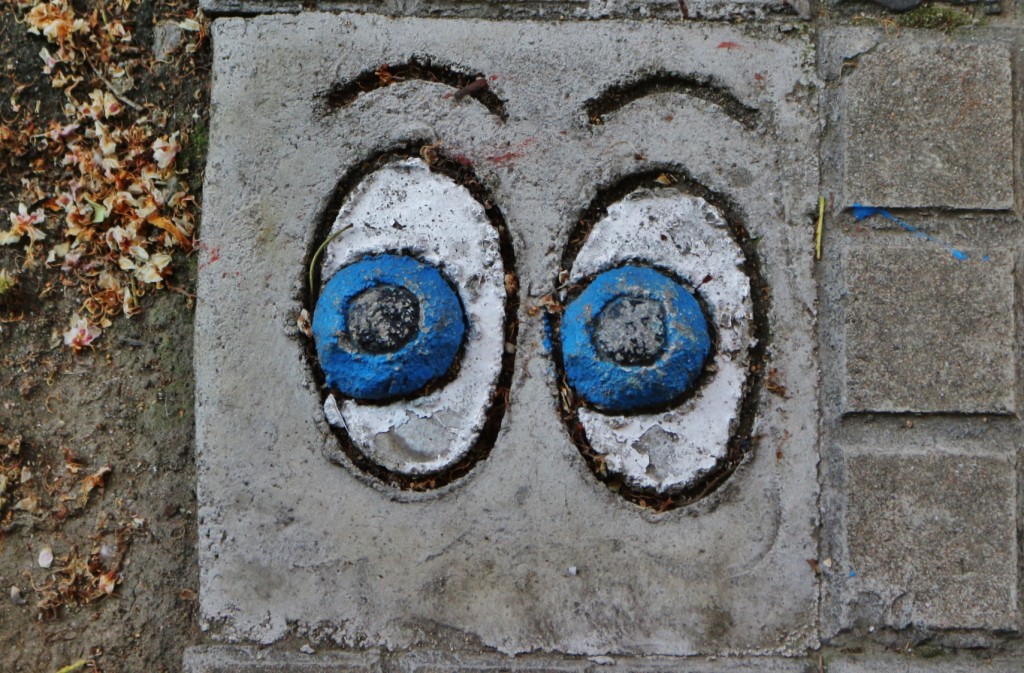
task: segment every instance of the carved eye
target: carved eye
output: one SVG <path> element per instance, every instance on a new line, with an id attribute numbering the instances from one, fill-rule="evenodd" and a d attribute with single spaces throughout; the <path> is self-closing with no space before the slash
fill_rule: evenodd
<path id="1" fill-rule="evenodd" d="M 384 254 L 370 256 L 341 269 L 329 281 L 318 300 L 313 323 L 313 332 L 319 359 L 328 385 L 356 400 L 387 401 L 414 394 L 447 373 L 456 360 L 465 335 L 465 319 L 458 295 L 442 276 L 438 268 L 408 256 Z"/>
<path id="2" fill-rule="evenodd" d="M 342 452 L 331 456 L 391 484 L 421 490 L 457 478 L 488 452 L 505 407 L 498 389 L 507 389 L 512 367 L 509 342 L 514 343 L 514 330 L 506 316 L 514 313 L 515 300 L 511 254 L 499 212 L 489 210 L 454 177 L 433 170 L 421 160 L 407 157 L 386 163 L 359 181 L 348 192 L 333 223 L 319 274 L 323 282 L 312 318 L 317 364 L 325 384 L 324 413 L 341 441 Z"/>
<path id="3" fill-rule="evenodd" d="M 664 272 L 647 267 L 630 264 L 597 274 L 566 308 L 562 332 L 562 353 L 568 382 L 589 405 L 607 413 L 622 413 L 663 406 L 679 399 L 694 386 L 711 351 L 711 339 L 705 317 L 691 290 Z"/>
<path id="4" fill-rule="evenodd" d="M 617 484 L 622 494 L 641 503 L 664 498 L 672 504 L 695 499 L 736 465 L 743 401 L 749 393 L 755 316 L 751 295 L 750 265 L 722 211 L 704 198 L 679 187 L 634 190 L 600 211 L 589 231 L 576 232 L 577 247 L 562 260 L 569 273 L 563 314 L 557 324 L 556 356 L 569 390 L 562 411 L 569 431 L 596 474 Z"/>

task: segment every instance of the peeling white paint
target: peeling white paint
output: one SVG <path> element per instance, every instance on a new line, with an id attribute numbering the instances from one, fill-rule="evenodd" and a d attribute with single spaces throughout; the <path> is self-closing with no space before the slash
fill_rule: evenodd
<path id="1" fill-rule="evenodd" d="M 469 323 L 459 375 L 442 388 L 422 397 L 379 406 L 348 400 L 337 401 L 330 395 L 324 404 L 324 413 L 330 423 L 346 431 L 354 445 L 370 459 L 390 470 L 409 475 L 424 474 L 444 469 L 459 461 L 472 448 L 484 422 L 500 371 L 504 342 L 504 272 L 498 236 L 481 206 L 464 187 L 430 170 L 422 160 L 410 159 L 390 164 L 371 174 L 351 192 L 336 218 L 331 234 L 350 224 L 352 228 L 331 242 L 325 252 L 321 277 L 324 285 L 339 269 L 367 255 L 386 252 L 408 252 L 441 268 L 460 296 Z"/>
<path id="2" fill-rule="evenodd" d="M 746 381 L 750 348 L 755 342 L 750 321 L 753 315 L 749 278 L 740 268 L 745 256 L 733 240 L 722 214 L 702 198 L 638 190 L 610 207 L 607 216 L 596 223 L 570 270 L 571 282 L 632 260 L 666 268 L 696 287 L 713 316 L 718 335 L 718 346 L 714 361 L 717 372 L 693 397 L 676 409 L 662 413 L 625 416 L 608 415 L 582 408 L 578 412 L 593 450 L 606 456 L 607 469 L 623 476 L 632 487 L 663 491 L 691 484 L 714 467 L 726 455 L 727 444 L 736 424 Z"/>

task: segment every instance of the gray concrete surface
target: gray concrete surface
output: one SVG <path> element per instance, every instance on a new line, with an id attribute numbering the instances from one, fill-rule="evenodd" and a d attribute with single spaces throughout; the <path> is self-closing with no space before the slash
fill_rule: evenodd
<path id="1" fill-rule="evenodd" d="M 909 658 L 888 656 L 882 657 L 863 657 L 838 659 L 829 664 L 830 673 L 1011 673 L 1021 670 L 1021 659 L 1014 657 L 991 657 L 975 654 L 965 656 L 960 659 L 932 658 L 915 661 Z"/>
<path id="2" fill-rule="evenodd" d="M 875 613 L 877 620 L 890 627 L 904 628 L 910 625 L 940 628 L 1013 630 L 1018 622 L 1016 515 L 1016 484 L 1011 456 L 920 455 L 880 456 L 872 446 L 851 455 L 847 467 L 846 499 L 849 504 L 846 528 L 848 555 L 845 565 L 847 590 L 859 614 Z"/>
<path id="3" fill-rule="evenodd" d="M 764 657 L 746 658 L 720 657 L 702 658 L 674 658 L 647 657 L 640 659 L 606 657 L 575 658 L 538 655 L 510 657 L 449 653 L 425 652 L 385 654 L 318 653 L 308 646 L 306 652 L 279 652 L 232 646 L 217 646 L 190 650 L 184 659 L 189 673 L 307 673 L 319 673 L 326 671 L 334 673 L 615 673 L 805 673 L 817 663 L 813 660 Z"/>
<path id="4" fill-rule="evenodd" d="M 208 0 L 208 11 L 246 15 L 216 19 L 212 126 L 202 237 L 221 259 L 200 269 L 196 346 L 202 643 L 185 657 L 188 673 L 259 671 L 634 671 L 836 673 L 1006 673 L 1024 669 L 1021 637 L 1020 450 L 1021 261 L 1019 87 L 1021 24 L 1015 6 L 986 25 L 949 36 L 937 31 L 895 29 L 887 15 L 841 4 L 814 8 L 733 2 L 685 3 L 651 3 L 440 3 L 320 4 L 368 14 L 298 12 L 297 2 Z M 513 242 L 521 306 L 509 405 L 490 454 L 450 485 L 420 493 L 387 486 L 345 458 L 328 426 L 298 320 L 310 252 L 340 177 L 373 154 L 402 144 L 427 145 L 470 166 L 503 215 Z M 557 302 L 563 252 L 579 218 L 601 189 L 628 174 L 669 169 L 687 174 L 750 233 L 765 282 L 765 383 L 752 405 L 753 437 L 738 468 L 709 496 L 662 514 L 626 500 L 595 477 L 558 418 L 561 390 L 544 332 L 543 309 Z M 410 79 L 332 107 L 324 93 L 384 64 L 399 65 L 415 55 L 466 74 L 483 73 L 508 118 L 438 82 Z M 586 102 L 652 72 L 681 75 L 685 86 L 652 88 L 593 123 Z M 909 228 L 881 215 L 857 221 L 848 207 L 857 202 L 887 208 Z M 818 194 L 826 203 L 821 260 L 813 259 Z M 694 20 L 747 17 L 746 25 Z"/>
<path id="5" fill-rule="evenodd" d="M 1013 206 L 1013 118 L 1010 50 L 999 44 L 952 44 L 941 38 L 935 42 L 897 40 L 883 44 L 860 56 L 843 83 L 844 177 L 844 204 L 860 203 L 889 207 L 931 207 L 1003 209 Z"/>
<path id="6" fill-rule="evenodd" d="M 846 292 L 843 301 L 845 335 L 843 405 L 847 412 L 912 412 L 1013 413 L 1016 407 L 1017 352 L 1015 322 L 1007 319 L 1014 311 L 1014 258 L 1004 250 L 973 250 L 968 260 L 958 261 L 941 245 L 930 245 L 908 234 L 902 240 L 856 245 L 844 250 L 843 279 Z M 919 226 L 940 229 L 930 222 L 918 222 Z"/>
<path id="7" fill-rule="evenodd" d="M 979 121 L 975 131 L 942 135 L 960 119 L 967 120 L 977 105 L 955 87 L 942 94 L 938 82 L 966 82 L 963 63 L 949 54 L 998 54 L 987 67 L 1004 74 L 992 79 L 1004 83 L 1020 54 L 1005 32 L 991 31 L 985 39 L 950 41 L 924 30 L 900 37 L 858 27 L 831 27 L 819 33 L 819 71 L 828 83 L 823 94 L 822 193 L 836 205 L 826 226 L 823 258 L 819 268 L 819 331 L 823 374 L 820 400 L 822 477 L 820 563 L 828 562 L 822 573 L 821 634 L 824 642 L 868 649 L 867 656 L 829 666 L 842 671 L 962 670 L 989 670 L 981 665 L 884 657 L 871 646 L 939 656 L 965 648 L 980 648 L 995 657 L 1003 647 L 1017 648 L 1020 625 L 1019 474 L 1021 424 L 1016 409 L 1020 394 L 1019 265 L 1022 242 L 1018 214 L 1001 212 L 1017 202 L 1016 160 L 999 159 L 1004 174 L 984 184 L 974 181 L 993 165 L 964 168 L 969 175 L 958 177 L 954 161 L 901 168 L 897 165 L 949 151 L 957 155 L 1019 157 L 1019 139 L 1010 120 L 1017 117 L 1004 89 L 986 94 L 986 101 L 1002 100 L 999 129 Z M 904 53 L 926 73 L 906 81 L 921 99 L 883 102 L 879 91 L 856 93 L 876 101 L 858 114 L 890 118 L 903 136 L 884 148 L 874 137 L 861 139 L 884 159 L 899 148 L 900 158 L 880 162 L 877 175 L 896 182 L 880 205 L 850 190 L 850 162 L 870 171 L 853 136 L 862 131 L 846 127 L 862 65 L 879 88 L 887 72 L 908 72 L 895 55 Z M 844 206 L 858 201 L 885 206 L 914 230 L 881 216 L 858 220 Z M 931 97 L 943 101 L 934 114 L 916 113 L 918 124 L 895 118 Z M 956 261 L 950 249 L 964 251 L 970 257 Z M 991 670 L 1013 670 L 1005 660 Z"/>
<path id="8" fill-rule="evenodd" d="M 807 39 L 796 34 L 770 41 L 723 27 L 687 28 L 611 22 L 575 25 L 466 22 L 346 15 L 302 14 L 217 21 L 211 145 L 204 202 L 205 242 L 223 253 L 199 280 L 196 371 L 203 616 L 219 638 L 270 641 L 317 628 L 340 645 L 406 647 L 429 640 L 468 637 L 504 652 L 678 654 L 799 650 L 816 643 L 817 587 L 806 559 L 814 556 L 816 507 L 815 364 L 812 335 L 812 252 L 795 224 L 814 208 L 816 158 L 802 149 L 812 142 L 815 113 Z M 757 408 L 758 449 L 723 487 L 694 507 L 659 515 L 630 504 L 593 478 L 559 421 L 551 359 L 544 348 L 543 323 L 528 310 L 553 288 L 566 235 L 599 187 L 629 173 L 678 164 L 711 189 L 730 194 L 759 249 L 771 291 L 772 366 L 786 373 L 787 396 L 764 395 Z M 413 139 L 443 143 L 446 151 L 468 157 L 495 197 L 512 233 L 524 299 L 510 408 L 490 457 L 449 489 L 417 495 L 367 483 L 364 474 L 331 464 L 323 452 L 337 441 L 326 427 L 296 321 L 307 257 L 320 215 L 342 172 L 374 151 Z M 449 88 L 417 80 L 374 91 L 339 110 L 324 112 L 318 93 L 382 63 L 402 63 L 417 53 L 496 76 L 492 89 L 507 102 L 509 121 L 502 123 L 475 101 L 444 98 Z M 613 84 L 659 69 L 712 77 L 759 114 L 757 125 L 749 130 L 713 103 L 682 93 L 654 93 L 608 115 L 601 126 L 589 125 L 582 104 Z M 745 49 L 716 48 L 722 42 L 744 43 Z"/>

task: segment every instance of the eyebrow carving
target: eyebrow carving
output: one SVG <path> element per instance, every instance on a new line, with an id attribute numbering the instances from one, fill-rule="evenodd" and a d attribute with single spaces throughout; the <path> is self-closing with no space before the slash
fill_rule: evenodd
<path id="1" fill-rule="evenodd" d="M 610 86 L 595 98 L 587 100 L 583 106 L 591 125 L 602 125 L 606 116 L 624 107 L 634 101 L 656 93 L 667 92 L 677 92 L 715 104 L 728 116 L 749 130 L 756 127 L 759 115 L 759 110 L 742 103 L 729 88 L 716 83 L 711 77 L 698 75 L 671 73 L 664 70 L 640 75 L 638 79 Z"/>
<path id="2" fill-rule="evenodd" d="M 415 56 L 405 63 L 387 64 L 364 71 L 353 79 L 343 83 L 338 83 L 317 95 L 325 105 L 325 113 L 349 106 L 360 96 L 375 90 L 413 80 L 440 83 L 452 88 L 453 92 L 445 94 L 444 98 L 458 101 L 464 98 L 472 98 L 481 104 L 491 113 L 503 121 L 507 120 L 506 102 L 495 94 L 490 88 L 488 79 L 481 73 L 472 73 L 447 65 L 435 64 L 429 57 Z"/>

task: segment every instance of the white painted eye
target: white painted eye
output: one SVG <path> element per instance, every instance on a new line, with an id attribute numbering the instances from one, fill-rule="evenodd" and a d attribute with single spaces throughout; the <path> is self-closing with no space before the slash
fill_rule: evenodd
<path id="1" fill-rule="evenodd" d="M 672 189 L 638 189 L 607 208 L 607 213 L 596 221 L 571 263 L 564 313 L 559 322 L 558 345 L 559 366 L 571 391 L 572 407 L 564 410 L 571 434 L 596 471 L 625 485 L 625 495 L 662 497 L 703 487 L 716 473 L 733 468 L 743 400 L 748 391 L 752 347 L 756 342 L 748 263 L 723 213 L 703 198 Z"/>
<path id="2" fill-rule="evenodd" d="M 414 157 L 388 162 L 358 182 L 344 200 L 329 233 L 320 271 L 321 285 L 312 320 L 318 362 L 325 384 L 324 414 L 340 439 L 350 462 L 388 482 L 412 488 L 441 484 L 450 471 L 459 470 L 486 454 L 504 409 L 498 386 L 507 387 L 511 369 L 507 316 L 514 305 L 514 283 L 505 283 L 509 269 L 503 256 L 512 254 L 504 238 L 504 228 L 465 187 Z"/>

